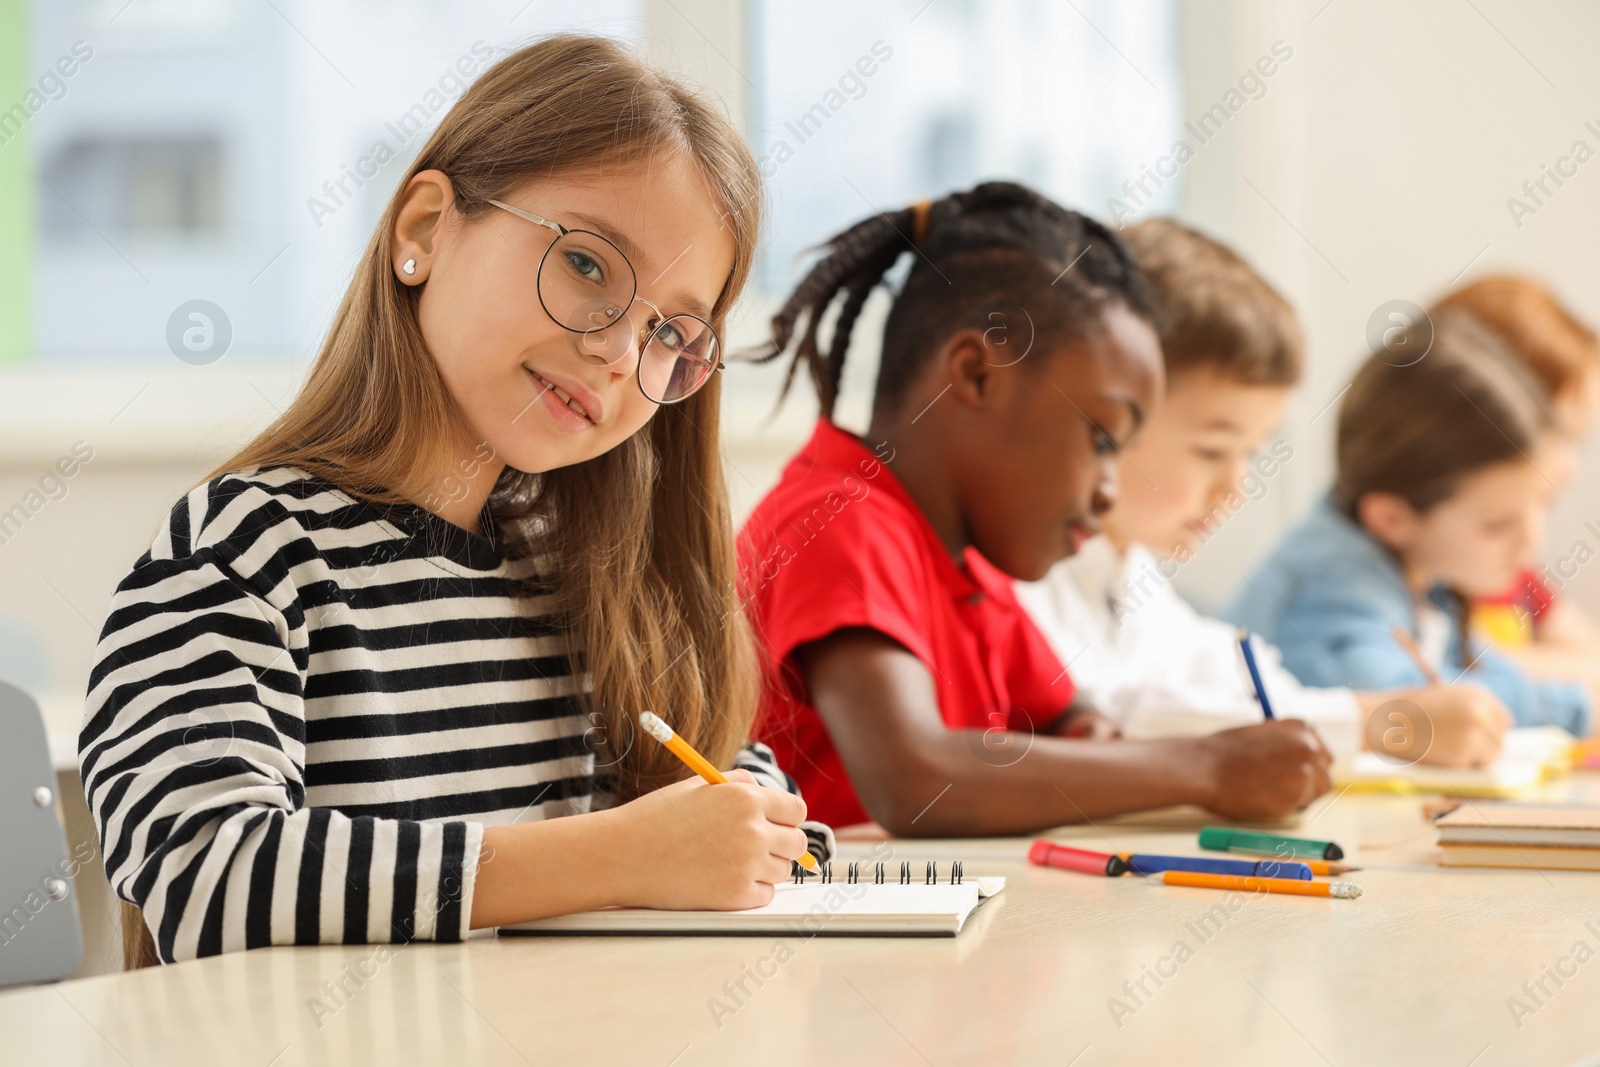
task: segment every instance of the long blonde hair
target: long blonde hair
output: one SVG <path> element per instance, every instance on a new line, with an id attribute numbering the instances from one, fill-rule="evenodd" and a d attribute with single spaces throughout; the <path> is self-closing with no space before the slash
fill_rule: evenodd
<path id="1" fill-rule="evenodd" d="M 727 118 L 686 87 L 650 67 L 622 45 L 603 38 L 557 35 L 524 48 L 495 63 L 450 109 L 401 180 L 371 239 L 303 390 L 279 419 L 209 475 L 284 464 L 324 476 L 356 496 L 390 502 L 424 500 L 442 449 L 471 435 L 423 341 L 417 314 L 420 290 L 401 285 L 392 272 L 391 240 L 402 193 L 413 174 L 433 168 L 449 175 L 462 216 L 473 219 L 525 183 L 565 172 L 637 163 L 669 151 L 686 153 L 716 196 L 737 248 L 733 268 L 710 316 L 718 332 L 749 275 L 759 226 L 760 179 L 754 158 Z M 737 596 L 734 540 L 719 448 L 720 375 L 685 402 L 658 410 L 646 429 L 597 459 L 537 475 L 506 468 L 490 495 L 491 510 L 509 540 L 536 540 L 572 640 L 574 670 L 591 676 L 590 710 L 603 730 L 604 763 L 614 764 L 617 798 L 626 800 L 684 776 L 682 764 L 632 725 L 639 711 L 655 710 L 718 766 L 728 766 L 748 733 L 759 690 L 754 648 Z"/>

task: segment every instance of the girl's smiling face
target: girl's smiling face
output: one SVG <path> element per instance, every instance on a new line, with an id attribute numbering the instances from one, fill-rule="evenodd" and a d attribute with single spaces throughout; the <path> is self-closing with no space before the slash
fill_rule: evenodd
<path id="1" fill-rule="evenodd" d="M 604 236 L 626 254 L 636 276 L 639 297 L 616 324 L 600 333 L 578 334 L 556 323 L 539 300 L 539 263 L 557 236 L 553 230 L 494 207 L 467 221 L 459 212 L 448 177 L 434 170 L 414 176 L 396 220 L 394 249 L 396 278 L 421 288 L 418 317 L 423 337 L 474 438 L 454 445 L 461 456 L 494 450 L 493 473 L 503 464 L 533 474 L 589 460 L 619 445 L 647 423 L 659 406 L 642 393 L 636 375 L 641 339 L 657 320 L 646 299 L 667 315 L 685 312 L 708 318 L 731 273 L 736 249 L 715 197 L 689 159 L 678 154 L 607 172 L 527 183 L 501 199 L 573 230 L 588 230 Z M 407 259 L 415 259 L 414 274 L 403 271 Z"/>

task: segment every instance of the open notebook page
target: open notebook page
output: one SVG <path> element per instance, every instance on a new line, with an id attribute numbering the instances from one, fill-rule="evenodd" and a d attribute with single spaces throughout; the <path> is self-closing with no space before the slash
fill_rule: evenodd
<path id="1" fill-rule="evenodd" d="M 1450 768 L 1421 764 L 1406 765 L 1372 752 L 1363 752 L 1335 764 L 1333 775 L 1335 785 L 1359 790 L 1430 793 L 1476 797 L 1511 797 L 1525 794 L 1536 788 L 1549 775 L 1563 773 L 1572 767 L 1573 738 L 1558 727 L 1533 727 L 1508 730 L 1500 759 L 1482 768 Z"/>

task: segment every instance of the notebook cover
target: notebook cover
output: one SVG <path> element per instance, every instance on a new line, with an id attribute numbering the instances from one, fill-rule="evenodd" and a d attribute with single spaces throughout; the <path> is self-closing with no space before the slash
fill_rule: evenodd
<path id="1" fill-rule="evenodd" d="M 1461 844 L 1600 847 L 1600 806 L 1565 804 L 1466 804 L 1437 820 L 1441 843 Z"/>
<path id="2" fill-rule="evenodd" d="M 501 935 L 586 935 L 751 936 L 777 934 L 808 936 L 954 936 L 981 903 L 1004 889 L 1005 877 L 969 878 L 961 884 L 836 883 L 777 886 L 774 901 L 765 907 L 734 912 L 712 911 L 666 911 L 638 908 L 617 908 L 549 918 L 500 928 Z M 897 911 L 894 904 L 897 895 L 913 906 Z"/>

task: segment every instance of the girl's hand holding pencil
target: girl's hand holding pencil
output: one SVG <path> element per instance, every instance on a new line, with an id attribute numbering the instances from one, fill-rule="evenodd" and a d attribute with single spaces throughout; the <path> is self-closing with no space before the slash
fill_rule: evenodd
<path id="1" fill-rule="evenodd" d="M 1427 683 L 1425 687 L 1357 695 L 1367 717 L 1363 739 L 1367 749 L 1401 764 L 1423 763 L 1444 766 L 1482 766 L 1498 758 L 1506 731 L 1514 724 L 1511 714 L 1494 694 L 1475 683 L 1445 684 L 1411 635 L 1402 627 L 1396 626 L 1390 631 L 1394 641 L 1414 662 Z"/>
<path id="2" fill-rule="evenodd" d="M 657 716 L 647 711 L 639 716 L 644 732 L 668 748 L 698 775 L 645 795 L 615 810 L 627 823 L 617 854 L 628 870 L 619 876 L 628 886 L 627 900 L 636 905 L 664 909 L 732 910 L 758 907 L 772 901 L 773 885 L 790 879 L 793 861 L 815 870 L 805 834 L 799 827 L 806 817 L 806 804 L 798 796 L 762 787 L 747 770 L 719 771 Z"/>
<path id="3" fill-rule="evenodd" d="M 624 892 L 619 895 L 631 905 L 672 910 L 734 910 L 763 906 L 772 900 L 775 885 L 790 880 L 793 858 L 806 850 L 808 841 L 799 826 L 807 814 L 804 802 L 797 796 L 761 786 L 746 770 L 732 770 L 724 784 L 712 785 L 696 776 L 655 791 L 602 815 L 616 818 L 616 835 L 609 850 Z"/>
<path id="4" fill-rule="evenodd" d="M 1514 720 L 1496 695 L 1473 682 L 1358 695 L 1366 712 L 1365 745 L 1371 751 L 1401 765 L 1424 764 L 1443 766 L 1483 766 L 1498 759 L 1506 732 Z"/>

